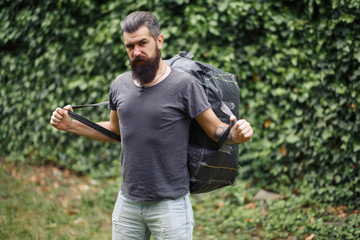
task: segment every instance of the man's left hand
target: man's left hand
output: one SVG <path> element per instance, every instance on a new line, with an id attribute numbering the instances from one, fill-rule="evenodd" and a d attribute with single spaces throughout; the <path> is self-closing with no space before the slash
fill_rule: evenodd
<path id="1" fill-rule="evenodd" d="M 241 119 L 237 121 L 236 120 L 236 119 L 233 115 L 230 120 L 232 121 L 236 121 L 236 123 L 235 124 L 232 128 L 230 132 L 230 136 L 233 142 L 238 143 L 243 143 L 248 141 L 252 138 L 253 134 L 253 130 L 249 122 L 244 119 Z"/>

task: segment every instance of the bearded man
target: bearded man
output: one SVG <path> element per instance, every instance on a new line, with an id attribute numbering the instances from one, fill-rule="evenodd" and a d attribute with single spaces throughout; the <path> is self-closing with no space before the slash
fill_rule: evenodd
<path id="1" fill-rule="evenodd" d="M 123 181 L 112 215 L 113 229 L 113 240 L 126 239 L 150 239 L 151 234 L 155 239 L 192 239 L 194 220 L 189 194 L 189 174 L 187 168 L 187 158 L 190 122 L 194 117 L 210 138 L 216 141 L 227 126 L 217 118 L 212 110 L 202 87 L 193 77 L 184 72 L 169 66 L 162 60 L 160 52 L 165 38 L 160 33 L 160 26 L 155 16 L 147 12 L 133 12 L 122 21 L 121 28 L 124 41 L 132 70 L 119 75 L 111 85 L 109 95 L 110 121 L 97 123 L 109 130 L 121 135 L 121 161 Z M 68 112 L 73 109 L 69 105 L 63 108 L 56 108 L 51 118 L 51 124 L 58 129 L 70 132 L 104 142 L 111 142 L 115 141 L 69 117 Z M 246 142 L 253 136 L 251 125 L 243 119 L 236 122 L 230 133 L 226 144 L 236 144 Z M 236 121 L 234 115 L 230 121 Z"/>

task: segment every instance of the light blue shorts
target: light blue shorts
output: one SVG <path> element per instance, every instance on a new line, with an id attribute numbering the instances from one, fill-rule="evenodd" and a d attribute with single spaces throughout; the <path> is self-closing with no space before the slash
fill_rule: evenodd
<path id="1" fill-rule="evenodd" d="M 158 202 L 137 202 L 129 199 L 120 192 L 115 205 L 112 216 L 112 240 L 149 240 L 151 235 L 152 235 L 155 240 L 163 240 L 167 239 L 172 240 L 191 240 L 194 226 L 194 219 L 193 212 L 190 200 L 190 194 L 176 200 L 165 200 Z"/>

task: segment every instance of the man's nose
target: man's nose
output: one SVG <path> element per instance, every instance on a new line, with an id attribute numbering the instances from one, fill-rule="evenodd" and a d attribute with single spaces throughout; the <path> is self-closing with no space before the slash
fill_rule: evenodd
<path id="1" fill-rule="evenodd" d="M 141 48 L 137 46 L 134 47 L 134 52 L 133 53 L 135 57 L 138 56 L 142 55 L 141 54 Z"/>

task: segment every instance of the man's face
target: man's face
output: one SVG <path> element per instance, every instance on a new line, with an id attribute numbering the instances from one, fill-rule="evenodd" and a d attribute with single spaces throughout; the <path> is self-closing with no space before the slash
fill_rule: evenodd
<path id="1" fill-rule="evenodd" d="M 124 32 L 123 36 L 133 74 L 133 78 L 134 78 L 141 84 L 146 84 L 151 82 L 154 78 L 158 69 L 161 55 L 160 50 L 162 46 L 163 37 L 160 34 L 156 42 L 153 37 L 149 35 L 149 31 L 147 27 L 141 27 L 136 32 L 132 33 L 128 33 Z"/>

